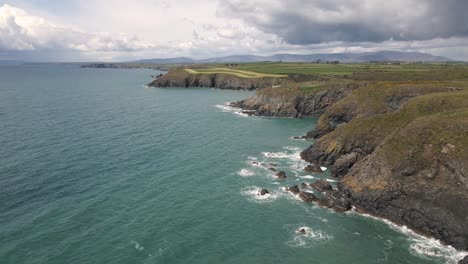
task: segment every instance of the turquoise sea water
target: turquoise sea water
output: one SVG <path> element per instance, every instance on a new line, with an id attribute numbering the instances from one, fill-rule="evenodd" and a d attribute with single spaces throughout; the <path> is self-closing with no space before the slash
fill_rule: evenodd
<path id="1" fill-rule="evenodd" d="M 0 68 L 0 263 L 251 263 L 452 263 L 463 254 L 384 222 L 352 213 L 340 214 L 312 205 L 305 204 L 283 190 L 283 187 L 328 176 L 303 173 L 304 164 L 298 157 L 299 151 L 312 142 L 290 140 L 313 128 L 315 119 L 275 119 L 242 116 L 223 105 L 227 102 L 246 98 L 254 93 L 205 89 L 156 89 L 143 87 L 156 72 L 148 70 L 82 69 L 73 65 L 29 65 Z M 262 163 L 272 163 L 289 174 L 286 182 L 278 182 Z M 268 188 L 272 194 L 263 198 L 257 195 L 259 188 Z M 296 230 L 302 226 L 308 229 L 308 235 L 297 234 Z"/>

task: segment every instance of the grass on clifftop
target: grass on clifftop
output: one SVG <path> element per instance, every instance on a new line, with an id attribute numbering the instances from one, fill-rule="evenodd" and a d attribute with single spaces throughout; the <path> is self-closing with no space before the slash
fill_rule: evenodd
<path id="1" fill-rule="evenodd" d="M 229 69 L 226 64 L 215 64 L 193 65 L 182 67 L 187 73 L 194 74 L 215 74 L 220 73 L 227 74 L 242 78 L 261 78 L 265 77 L 280 78 L 286 78 L 299 83 L 304 81 L 338 79 L 352 81 L 419 81 L 468 80 L 468 65 L 461 63 L 344 63 L 340 64 L 328 63 L 300 63 L 278 62 L 258 62 L 254 63 L 247 63 L 231 64 L 232 65 Z"/>
<path id="2" fill-rule="evenodd" d="M 450 91 L 450 87 L 454 87 L 454 83 L 440 83 L 427 87 L 428 91 L 421 90 L 428 84 L 424 83 L 400 84 L 394 84 L 388 87 L 370 86 L 361 88 L 350 96 L 332 107 L 337 111 L 346 111 L 345 103 L 351 99 L 359 105 L 360 111 L 367 114 L 355 118 L 348 123 L 338 126 L 333 132 L 322 137 L 319 141 L 326 149 L 327 153 L 337 153 L 346 152 L 353 149 L 360 148 L 366 151 L 372 151 L 390 135 L 406 127 L 415 120 L 419 119 L 418 124 L 424 122 L 424 129 L 417 129 L 413 126 L 407 128 L 408 135 L 404 136 L 412 140 L 398 139 L 387 140 L 385 151 L 388 155 L 387 160 L 393 164 L 412 164 L 418 169 L 429 166 L 428 161 L 423 158 L 423 144 L 432 144 L 439 147 L 445 144 L 458 145 L 457 150 L 463 150 L 468 138 L 468 134 L 455 132 L 456 129 L 466 129 L 466 119 L 462 122 L 463 118 L 466 118 L 466 114 L 454 114 L 468 111 L 468 87 L 458 86 L 459 91 Z M 406 104 L 393 111 L 390 109 L 384 110 L 388 98 L 403 98 L 401 96 L 415 94 Z M 439 124 L 446 124 L 450 121 L 450 127 L 440 128 Z M 468 157 L 465 150 L 461 155 Z M 445 87 L 445 91 L 437 89 Z M 466 142 L 460 145 L 461 141 Z M 426 119 L 421 117 L 430 117 Z M 455 121 L 453 116 L 457 117 Z"/>
<path id="3" fill-rule="evenodd" d="M 183 69 L 190 74 L 226 74 L 231 75 L 242 78 L 264 78 L 268 77 L 275 78 L 284 78 L 288 75 L 271 74 L 249 71 L 239 70 L 228 68 L 199 68 L 197 69 Z"/>

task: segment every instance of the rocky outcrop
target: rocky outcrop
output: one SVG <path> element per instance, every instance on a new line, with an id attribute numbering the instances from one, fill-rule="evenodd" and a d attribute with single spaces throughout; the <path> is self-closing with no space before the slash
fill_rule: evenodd
<path id="1" fill-rule="evenodd" d="M 386 218 L 394 222 L 406 225 L 424 234 L 435 237 L 459 249 L 468 250 L 468 211 L 464 208 L 468 208 L 468 152 L 464 149 L 468 143 L 468 110 L 447 113 L 442 120 L 439 115 L 426 116 L 418 118 L 389 136 L 374 153 L 354 165 L 341 181 L 341 190 L 355 206 L 375 215 Z"/>
<path id="2" fill-rule="evenodd" d="M 468 255 L 467 257 L 466 255 L 464 259 L 459 261 L 459 264 L 468 264 Z"/>
<path id="3" fill-rule="evenodd" d="M 179 69 L 175 69 L 168 72 L 168 73 L 158 77 L 149 84 L 150 87 L 177 87 L 181 88 L 196 87 L 204 87 L 235 90 L 252 90 L 274 86 L 280 82 L 277 78 L 243 78 L 228 74 L 189 74 L 189 73 Z"/>
<path id="4" fill-rule="evenodd" d="M 316 164 L 310 164 L 312 165 L 307 165 L 304 169 L 304 171 L 308 172 L 317 173 L 323 173 L 323 172 L 320 166 Z"/>
<path id="5" fill-rule="evenodd" d="M 388 91 L 382 92 L 386 95 L 373 98 L 373 103 L 366 106 L 366 100 L 361 98 L 354 100 L 362 103 L 353 112 L 350 119 L 320 137 L 315 144 L 300 154 L 304 159 L 314 164 L 322 164 L 330 167 L 332 176 L 341 179 L 336 190 L 324 182 L 313 183 L 311 187 L 325 195 L 318 200 L 321 205 L 341 211 L 349 209 L 352 204 L 357 210 L 388 219 L 399 224 L 405 225 L 422 234 L 434 237 L 458 249 L 468 250 L 468 203 L 468 92 L 459 91 L 445 84 L 422 91 L 423 86 L 401 87 L 394 89 L 395 95 Z M 351 100 L 347 98 L 331 107 L 334 108 Z M 372 92 L 368 91 L 359 96 L 372 97 Z M 400 96 L 402 89 L 411 96 Z M 367 106 L 369 113 L 365 112 Z"/>
<path id="6" fill-rule="evenodd" d="M 321 179 L 322 180 L 318 180 L 310 184 L 310 188 L 311 187 L 316 190 L 320 192 L 325 192 L 334 190 L 333 189 L 333 188 L 329 182 L 325 180 Z"/>
<path id="7" fill-rule="evenodd" d="M 337 103 L 327 108 L 323 115 L 320 118 L 315 129 L 306 134 L 306 138 L 319 138 L 328 133 L 334 130 L 339 126 L 357 118 L 365 118 L 381 114 L 391 113 L 398 110 L 405 105 L 412 98 L 427 94 L 458 91 L 459 89 L 451 86 L 437 85 L 429 83 L 400 82 L 402 83 L 364 83 L 360 85 L 359 89 L 356 89 L 345 98 Z"/>
<path id="8" fill-rule="evenodd" d="M 305 117 L 318 116 L 322 114 L 326 108 L 347 96 L 350 92 L 359 87 L 358 84 L 353 83 L 351 84 L 343 84 L 325 88 L 312 92 L 306 92 L 298 88 L 287 88 L 283 87 L 262 89 L 256 92 L 255 96 L 241 101 L 232 103 L 232 106 L 244 109 L 246 113 L 253 115 L 260 116 L 287 117 L 293 117 L 298 118 Z"/>
<path id="9" fill-rule="evenodd" d="M 299 194 L 300 192 L 300 190 L 298 186 L 296 185 L 289 187 L 287 190 L 294 194 Z"/>

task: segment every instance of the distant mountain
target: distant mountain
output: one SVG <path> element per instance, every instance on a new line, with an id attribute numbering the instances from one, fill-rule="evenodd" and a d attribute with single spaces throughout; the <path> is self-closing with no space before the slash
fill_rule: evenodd
<path id="1" fill-rule="evenodd" d="M 147 59 L 135 61 L 132 62 L 139 63 L 146 63 L 163 64 L 167 64 L 176 63 L 174 64 L 183 63 L 196 63 L 197 61 L 191 58 L 185 57 L 175 57 L 177 58 L 158 59 Z"/>
<path id="2" fill-rule="evenodd" d="M 198 60 L 186 57 L 171 58 L 163 59 L 150 59 L 135 61 L 132 63 L 144 63 L 167 64 L 173 63 L 178 64 L 209 63 L 238 63 L 249 62 L 272 61 L 295 62 L 314 62 L 319 60 L 324 61 L 339 61 L 343 63 L 381 61 L 416 62 L 444 62 L 453 61 L 452 59 L 440 56 L 435 56 L 431 54 L 418 52 L 381 51 L 377 52 L 355 53 L 339 53 L 317 54 L 309 54 L 305 55 L 299 54 L 278 54 L 271 56 L 241 55 L 235 55 L 224 57 L 218 57 Z"/>

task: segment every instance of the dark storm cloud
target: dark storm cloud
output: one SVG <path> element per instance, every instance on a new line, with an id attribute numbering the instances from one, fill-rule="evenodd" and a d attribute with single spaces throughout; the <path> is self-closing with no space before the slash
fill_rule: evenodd
<path id="1" fill-rule="evenodd" d="M 322 43 L 335 41 L 350 42 L 380 42 L 388 40 L 405 41 L 429 40 L 439 38 L 468 37 L 468 0 L 392 0 L 290 0 L 286 1 L 274 0 L 228 0 L 220 2 L 218 11 L 220 16 L 226 16 L 240 19 L 264 32 L 274 34 L 280 37 L 287 43 L 301 45 Z"/>

